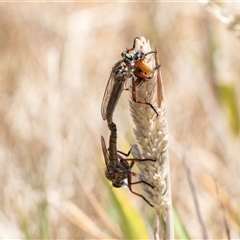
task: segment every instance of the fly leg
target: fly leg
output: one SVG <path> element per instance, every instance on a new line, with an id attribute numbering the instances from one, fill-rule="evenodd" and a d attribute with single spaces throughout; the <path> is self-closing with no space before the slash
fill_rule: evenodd
<path id="1" fill-rule="evenodd" d="M 129 176 L 128 177 L 129 185 L 137 184 L 142 183 L 143 183 L 147 185 L 152 188 L 154 188 L 154 186 L 153 186 L 147 182 L 143 180 L 138 181 L 136 182 L 132 182 L 132 180 L 131 176 L 133 176 L 137 177 L 137 174 L 134 172 L 130 172 Z M 129 168 L 129 169 L 133 169 L 132 168 L 135 163 L 135 161 L 130 159 L 124 159 L 120 160 L 122 165 Z M 128 162 L 126 162 L 127 160 L 131 160 L 131 162 L 129 166 Z M 138 160 L 143 160 L 141 159 L 140 159 Z M 130 180 L 129 178 L 130 176 Z"/>
<path id="2" fill-rule="evenodd" d="M 128 158 L 122 159 L 122 157 L 118 155 L 121 159 L 120 161 L 125 161 L 123 160 L 137 162 L 151 161 L 156 162 L 156 159 L 150 159 L 146 158 L 142 159 Z M 130 155 L 131 151 L 131 148 L 128 153 L 125 153 L 119 150 L 117 150 L 117 152 L 127 157 Z M 131 166 L 132 168 L 134 164 L 132 164 Z"/>
<path id="3" fill-rule="evenodd" d="M 131 148 L 128 153 L 125 153 L 119 150 L 117 150 L 117 152 L 127 157 L 130 155 L 131 151 Z"/>
<path id="4" fill-rule="evenodd" d="M 130 175 L 129 173 L 128 180 L 128 187 L 131 192 L 136 195 L 140 197 L 152 207 L 154 207 L 144 196 L 140 194 L 133 191 L 131 185 L 136 184 L 144 183 L 153 188 L 154 188 L 153 186 L 146 182 L 142 180 L 137 182 L 132 182 L 132 175 L 136 175 L 135 173 L 131 173 Z"/>
<path id="5" fill-rule="evenodd" d="M 134 78 L 132 81 L 132 85 L 134 85 L 134 87 L 132 89 L 132 98 L 135 103 L 144 104 L 149 105 L 153 110 L 156 114 L 157 116 L 159 115 L 154 107 L 151 103 L 145 101 L 144 103 L 144 101 L 140 101 L 136 100 L 136 84 Z M 125 88 L 122 90 L 130 91 L 130 90 L 129 88 Z M 143 81 L 140 81 L 139 85 L 141 85 Z"/>
<path id="6" fill-rule="evenodd" d="M 133 75 L 132 78 L 132 98 L 134 102 L 141 104 L 145 104 L 150 106 L 156 114 L 157 116 L 159 115 L 154 107 L 151 103 L 145 101 L 144 103 L 144 101 L 140 101 L 136 100 L 136 86 L 135 81 Z"/>
<path id="7" fill-rule="evenodd" d="M 161 67 L 161 64 L 159 64 L 155 66 L 152 71 L 152 75 L 149 76 L 149 80 L 150 79 L 153 77 L 156 70 Z M 156 53 L 157 55 L 157 52 Z"/>
<path id="8" fill-rule="evenodd" d="M 128 53 L 133 50 L 135 50 L 136 43 L 136 39 L 140 39 L 139 40 L 141 39 L 139 37 L 135 37 L 133 43 L 133 47 L 129 49 L 127 47 L 126 50 L 127 54 Z"/>

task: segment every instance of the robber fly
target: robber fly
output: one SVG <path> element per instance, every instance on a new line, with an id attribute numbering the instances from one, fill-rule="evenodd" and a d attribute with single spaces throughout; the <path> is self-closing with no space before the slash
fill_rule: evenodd
<path id="1" fill-rule="evenodd" d="M 156 69 L 160 67 L 160 65 L 158 65 L 154 68 L 152 70 L 144 60 L 146 56 L 153 53 L 157 54 L 157 50 L 148 52 L 149 53 L 144 53 L 140 51 L 138 51 L 132 55 L 129 52 L 133 50 L 135 50 L 136 40 L 139 39 L 140 41 L 139 37 L 135 37 L 137 38 L 134 38 L 133 47 L 127 50 L 121 54 L 123 59 L 129 63 L 133 68 L 133 73 L 138 79 L 137 78 L 138 82 L 136 85 L 137 86 L 143 82 L 152 78 Z"/>
<path id="2" fill-rule="evenodd" d="M 115 124 L 111 121 L 109 121 L 109 128 L 111 132 L 109 142 L 109 149 L 107 150 L 105 141 L 102 135 L 101 137 L 101 141 L 103 153 L 105 161 L 106 167 L 105 175 L 108 180 L 112 182 L 113 187 L 118 188 L 123 187 L 121 186 L 127 185 L 129 189 L 132 193 L 138 196 L 143 198 L 152 208 L 154 206 L 142 195 L 137 193 L 132 190 L 132 185 L 137 184 L 143 183 L 147 185 L 152 188 L 153 188 L 153 186 L 146 182 L 142 180 L 136 182 L 132 182 L 132 176 L 137 176 L 137 174 L 131 171 L 131 169 L 136 161 L 155 161 L 157 160 L 149 159 L 131 159 L 123 158 L 120 154 L 124 155 L 125 156 L 129 156 L 131 149 L 128 154 L 126 154 L 122 152 L 117 150 L 117 129 Z M 127 184 L 125 182 L 126 178 L 128 180 Z M 128 161 L 132 162 L 129 165 Z"/>
<path id="3" fill-rule="evenodd" d="M 147 55 L 152 53 L 156 53 L 156 51 L 152 51 L 145 54 L 139 51 L 131 55 L 130 51 L 134 50 L 135 46 L 135 42 L 137 38 L 134 39 L 133 48 L 129 49 L 122 53 L 122 60 L 118 61 L 113 67 L 106 87 L 103 99 L 101 108 L 101 112 L 103 120 L 110 119 L 112 116 L 118 101 L 124 88 L 126 81 L 131 78 L 132 80 L 132 99 L 137 103 L 146 104 L 150 106 L 155 112 L 158 116 L 158 114 L 154 107 L 150 103 L 136 100 L 136 87 L 142 84 L 143 82 L 152 78 L 156 69 L 160 67 L 159 65 L 152 69 L 145 63 L 144 59 Z"/>

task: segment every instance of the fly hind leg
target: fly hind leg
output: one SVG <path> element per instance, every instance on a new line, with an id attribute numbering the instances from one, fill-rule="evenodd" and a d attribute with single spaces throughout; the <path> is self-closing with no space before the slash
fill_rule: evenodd
<path id="1" fill-rule="evenodd" d="M 136 191 L 133 191 L 131 186 L 134 184 L 138 184 L 142 183 L 146 184 L 152 188 L 154 188 L 152 185 L 142 180 L 137 182 L 132 182 L 132 175 L 136 175 L 133 173 L 131 174 L 129 174 L 128 179 L 128 187 L 131 192 L 136 195 L 140 197 L 152 207 L 153 207 L 155 206 L 151 204 L 144 196 L 140 194 L 135 192 Z"/>

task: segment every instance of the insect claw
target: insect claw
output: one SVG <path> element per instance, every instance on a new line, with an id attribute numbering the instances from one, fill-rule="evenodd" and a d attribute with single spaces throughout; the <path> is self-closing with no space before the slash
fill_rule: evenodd
<path id="1" fill-rule="evenodd" d="M 145 98 L 144 97 L 145 103 L 145 104 L 149 105 L 153 110 L 156 114 L 158 117 L 159 115 L 157 111 L 153 105 L 151 103 L 147 102 Z"/>
<path id="2" fill-rule="evenodd" d="M 152 207 L 154 207 L 154 205 L 152 205 L 143 195 L 142 197 L 145 201 L 146 202 Z"/>

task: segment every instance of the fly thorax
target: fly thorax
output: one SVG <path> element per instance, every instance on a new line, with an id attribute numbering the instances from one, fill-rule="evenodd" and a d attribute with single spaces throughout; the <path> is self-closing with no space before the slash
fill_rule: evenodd
<path id="1" fill-rule="evenodd" d="M 114 171 L 113 171 L 109 168 L 105 170 L 105 175 L 108 180 L 112 181 L 112 180 L 114 177 Z"/>
<path id="2" fill-rule="evenodd" d="M 123 62 L 122 62 L 115 71 L 116 77 L 116 78 L 120 78 L 126 76 L 128 71 L 128 69 L 127 65 Z"/>

